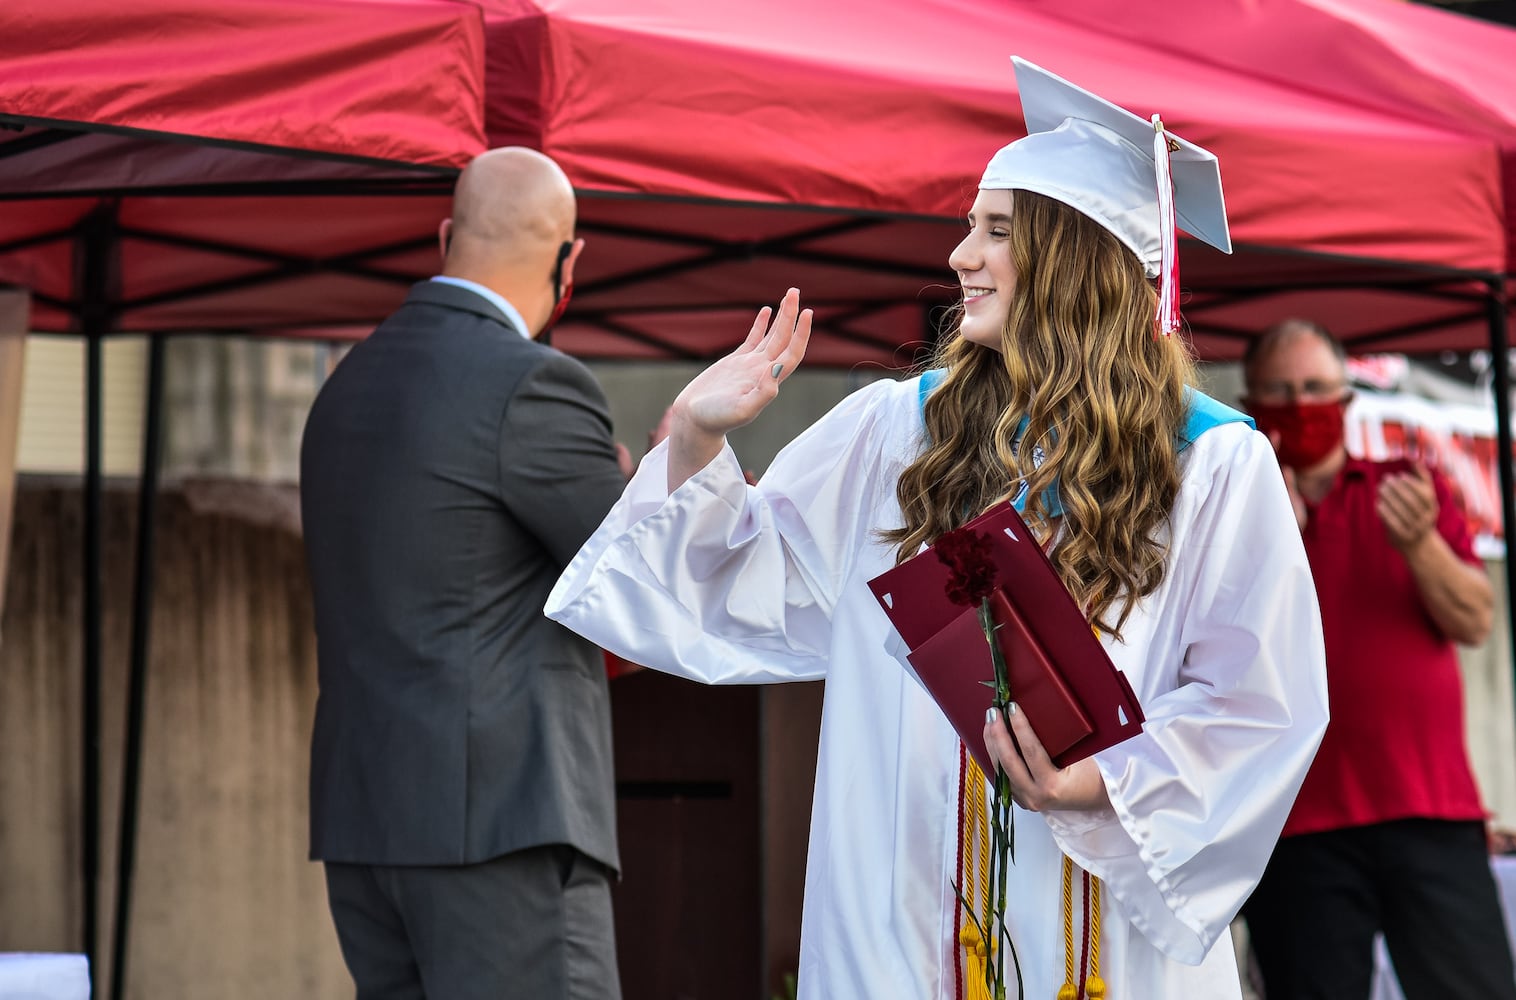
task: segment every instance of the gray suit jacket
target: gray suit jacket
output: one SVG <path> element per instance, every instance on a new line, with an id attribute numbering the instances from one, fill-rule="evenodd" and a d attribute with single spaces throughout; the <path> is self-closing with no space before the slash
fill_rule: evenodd
<path id="1" fill-rule="evenodd" d="M 311 761 L 311 857 L 324 861 L 395 865 L 465 865 L 541 844 L 565 843 L 617 868 L 608 690 L 600 651 L 541 613 L 554 581 L 623 490 L 605 397 L 586 367 L 556 350 L 525 339 L 492 304 L 470 290 L 435 282 L 416 284 L 402 307 L 348 354 L 319 393 L 306 424 L 301 455 L 301 496 L 307 563 L 315 605 L 320 684 Z"/>

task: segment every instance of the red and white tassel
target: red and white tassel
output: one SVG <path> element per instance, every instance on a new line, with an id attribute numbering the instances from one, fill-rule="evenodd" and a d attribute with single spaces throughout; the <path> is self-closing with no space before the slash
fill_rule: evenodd
<path id="1" fill-rule="evenodd" d="M 1173 187 L 1170 170 L 1168 137 L 1159 115 L 1155 114 L 1151 117 L 1154 128 L 1154 159 L 1156 170 L 1161 246 L 1159 284 L 1158 327 L 1166 337 L 1180 329 L 1178 254 Z"/>

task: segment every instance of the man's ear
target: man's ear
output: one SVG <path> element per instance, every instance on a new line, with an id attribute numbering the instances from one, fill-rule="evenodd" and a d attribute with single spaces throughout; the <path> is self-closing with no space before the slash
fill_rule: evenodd
<path id="1" fill-rule="evenodd" d="M 564 286 L 572 286 L 573 280 L 574 266 L 585 245 L 585 240 L 581 238 L 576 238 L 573 243 L 572 249 L 562 265 L 560 280 Z"/>
<path id="2" fill-rule="evenodd" d="M 438 233 L 439 247 L 444 263 L 450 248 L 452 223 L 451 217 L 443 219 L 439 226 Z"/>

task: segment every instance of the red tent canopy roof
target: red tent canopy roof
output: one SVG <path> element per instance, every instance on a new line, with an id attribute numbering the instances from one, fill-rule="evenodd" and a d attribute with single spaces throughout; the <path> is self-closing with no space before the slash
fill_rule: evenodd
<path id="1" fill-rule="evenodd" d="M 1486 139 L 1501 157 L 1501 193 L 1509 255 L 1501 268 L 1516 272 L 1516 30 L 1414 3 L 1362 0 L 1222 0 L 1206 4 L 1204 17 L 1195 17 L 1185 4 L 1134 5 L 1113 0 L 1079 0 L 1040 6 L 1073 28 L 1140 45 L 1163 55 L 1276 82 L 1398 118 Z M 1441 180 L 1429 174 L 1426 185 L 1434 190 Z"/>
<path id="2" fill-rule="evenodd" d="M 589 189 L 958 217 L 989 154 L 1024 132 L 1008 56 L 1014 51 L 1144 115 L 1156 111 L 1177 132 L 1219 153 L 1235 239 L 1240 242 L 1495 271 L 1504 263 L 1500 192 L 1491 146 L 1482 140 L 1312 93 L 1259 75 L 1211 65 L 1092 30 L 1074 30 L 1056 14 L 1066 4 L 968 4 L 943 0 L 875 0 L 866 16 L 811 0 L 776 0 L 760 9 L 685 0 L 653 0 L 630 13 L 617 0 L 488 0 L 485 6 L 491 71 L 486 121 L 491 143 L 527 142 L 556 156 L 579 185 Z M 1178 5 L 1190 22 L 1205 22 L 1190 4 Z"/>
<path id="3" fill-rule="evenodd" d="M 923 339 L 928 309 L 954 297 L 946 261 L 985 160 L 1022 131 L 1009 56 L 1013 50 L 1141 113 L 1161 112 L 1168 126 L 1220 155 L 1237 256 L 1184 246 L 1185 310 L 1204 352 L 1227 355 L 1278 314 L 1279 297 L 1347 315 L 1341 334 L 1382 348 L 1473 347 L 1485 341 L 1474 275 L 1501 269 L 1507 252 L 1499 161 L 1491 137 L 1254 69 L 1239 68 L 1069 21 L 1108 1 L 970 3 L 965 0 L 875 0 L 866 17 L 812 0 L 776 0 L 755 11 L 698 0 L 643 0 L 632 13 L 621 0 L 230 0 L 211 18 L 185 0 L 143 0 L 146 6 L 16 0 L 0 43 L 0 65 L 25 69 L 36 82 L 0 89 L 0 118 L 25 127 L 0 143 L 0 279 L 31 287 L 40 330 L 77 330 L 87 296 L 107 297 L 111 329 L 360 333 L 395 306 L 409 282 L 431 274 L 452 170 L 485 144 L 526 143 L 561 161 L 581 192 L 581 230 L 590 241 L 562 345 L 573 352 L 622 356 L 707 356 L 724 350 L 747 326 L 727 323 L 796 284 L 821 311 L 815 361 L 901 360 L 901 345 Z M 86 289 L 76 268 L 87 240 L 110 241 L 103 281 Z M 1296 11 L 1302 49 L 1320 19 L 1301 3 L 1263 5 Z M 1190 3 L 1176 22 L 1202 37 L 1210 21 Z M 1408 282 L 1440 296 L 1405 304 Z"/>
<path id="4" fill-rule="evenodd" d="M 196 145 L 218 144 L 359 160 L 456 169 L 482 148 L 483 22 L 474 7 L 431 0 L 219 0 L 210 8 L 201 0 L 152 0 L 133 4 L 114 0 L 23 0 L 7 4 L 5 29 L 0 32 L 0 65 L 5 83 L 0 109 L 7 120 L 28 125 L 77 125 L 114 134 L 192 137 Z M 97 186 L 142 184 L 143 175 L 120 171 L 95 177 Z M 18 189 L 14 180 L 3 178 L 8 191 Z"/>

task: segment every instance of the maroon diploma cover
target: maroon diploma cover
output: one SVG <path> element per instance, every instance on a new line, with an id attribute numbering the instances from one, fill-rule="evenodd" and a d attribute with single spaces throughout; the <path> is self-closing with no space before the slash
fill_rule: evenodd
<path id="1" fill-rule="evenodd" d="M 1012 700 L 1020 707 L 1055 764 L 1063 768 L 1138 733 L 1145 717 L 1125 677 L 1116 669 L 1041 548 L 1013 507 L 1005 502 L 964 526 L 990 540 L 996 566 L 996 587 L 990 598 L 997 639 L 1008 667 Z M 908 659 L 987 776 L 995 773 L 982 740 L 985 714 L 993 702 L 993 663 L 976 608 L 956 604 L 948 598 L 949 568 L 929 548 L 870 581 L 868 585 L 910 650 Z"/>

